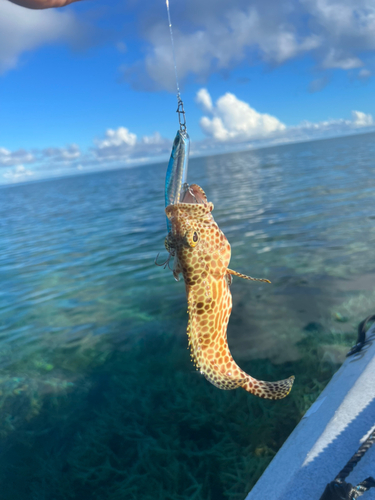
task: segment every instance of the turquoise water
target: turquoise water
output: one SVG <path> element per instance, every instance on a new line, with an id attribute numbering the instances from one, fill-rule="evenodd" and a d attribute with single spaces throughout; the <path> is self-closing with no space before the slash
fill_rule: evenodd
<path id="1" fill-rule="evenodd" d="M 239 272 L 271 279 L 272 285 L 234 280 L 232 287 L 234 307 L 228 330 L 230 348 L 237 363 L 254 377 L 272 380 L 296 374 L 296 383 L 288 399 L 276 402 L 260 400 L 243 391 L 220 391 L 201 377 L 190 362 L 186 333 L 186 302 L 183 282 L 176 283 L 170 271 L 153 265 L 157 253 L 165 254 L 163 243 L 166 231 L 163 202 L 164 164 L 0 188 L 0 487 L 2 500 L 122 499 L 147 500 L 201 500 L 242 499 L 342 362 L 349 347 L 355 341 L 357 324 L 366 316 L 374 313 L 375 295 L 375 134 L 363 135 L 190 160 L 189 180 L 202 186 L 215 206 L 214 217 L 232 245 L 231 267 Z"/>

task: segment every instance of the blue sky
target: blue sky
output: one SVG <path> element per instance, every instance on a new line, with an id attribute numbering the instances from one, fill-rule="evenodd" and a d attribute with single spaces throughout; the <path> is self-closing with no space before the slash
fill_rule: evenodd
<path id="1" fill-rule="evenodd" d="M 173 63 L 165 1 L 135 0 L 121 1 L 85 0 L 61 9 L 30 11 L 4 0 L 0 1 L 0 183 L 11 183 L 34 179 L 122 167 L 168 159 L 172 140 L 178 127 Z M 212 154 L 267 145 L 371 131 L 375 129 L 375 5 L 373 0 L 231 0 L 170 0 L 179 76 L 192 146 L 192 155 Z"/>

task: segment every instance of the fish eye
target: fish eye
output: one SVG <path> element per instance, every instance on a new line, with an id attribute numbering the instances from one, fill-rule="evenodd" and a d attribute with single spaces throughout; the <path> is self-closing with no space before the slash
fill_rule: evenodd
<path id="1" fill-rule="evenodd" d="M 199 240 L 199 234 L 197 231 L 193 230 L 188 230 L 185 236 L 187 244 L 192 248 L 194 248 L 197 244 Z"/>

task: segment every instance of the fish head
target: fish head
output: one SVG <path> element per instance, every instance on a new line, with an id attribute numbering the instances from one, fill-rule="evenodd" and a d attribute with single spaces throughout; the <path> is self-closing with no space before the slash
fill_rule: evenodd
<path id="1" fill-rule="evenodd" d="M 182 272 L 187 285 L 199 282 L 210 274 L 224 274 L 230 259 L 230 246 L 225 236 L 216 223 L 211 213 L 214 207 L 213 203 L 209 202 L 202 188 L 196 185 L 192 185 L 183 198 L 183 202 L 172 205 L 166 206 L 166 214 L 171 224 L 172 229 L 168 237 L 168 244 L 174 252 L 175 258 L 174 274 Z"/>

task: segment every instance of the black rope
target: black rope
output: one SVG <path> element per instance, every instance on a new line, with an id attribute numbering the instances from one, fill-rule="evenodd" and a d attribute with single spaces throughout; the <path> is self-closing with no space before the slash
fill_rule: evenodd
<path id="1" fill-rule="evenodd" d="M 335 478 L 335 480 L 328 484 L 320 500 L 352 500 L 357 498 L 370 489 L 370 488 L 375 487 L 375 479 L 372 477 L 367 478 L 356 486 L 345 482 L 346 477 L 351 473 L 354 468 L 366 452 L 375 442 L 375 428 L 370 435 Z"/>
<path id="2" fill-rule="evenodd" d="M 375 480 L 373 477 L 369 477 L 356 486 L 345 482 L 345 480 L 370 447 L 375 443 L 375 428 L 370 435 L 335 478 L 335 480 L 328 484 L 320 500 L 353 500 L 361 496 L 371 488 L 375 488 Z M 370 343 L 368 338 L 366 341 L 367 324 L 371 321 L 375 321 L 375 315 L 373 315 L 368 317 L 359 324 L 358 329 L 358 336 L 356 345 L 351 348 L 346 357 L 359 353 L 365 345 Z"/>
<path id="3" fill-rule="evenodd" d="M 373 316 L 369 316 L 360 323 L 358 327 L 358 334 L 357 341 L 356 345 L 352 347 L 346 356 L 348 357 L 357 353 L 361 351 L 364 346 L 369 342 L 366 339 L 367 324 L 371 321 L 375 321 L 375 315 L 371 315 Z"/>
<path id="4" fill-rule="evenodd" d="M 375 487 L 375 478 L 370 477 L 360 483 L 356 486 L 354 486 L 349 483 L 344 482 L 340 483 L 334 481 L 328 484 L 320 500 L 353 500 L 361 496 L 372 487 Z"/>
<path id="5" fill-rule="evenodd" d="M 325 490 L 323 494 L 319 500 L 353 500 L 351 494 L 353 490 L 353 486 L 351 484 L 345 483 L 340 484 L 333 481 L 327 485 Z"/>
<path id="6" fill-rule="evenodd" d="M 339 482 L 343 482 L 345 479 L 352 471 L 357 464 L 370 447 L 374 444 L 375 440 L 375 428 L 370 435 L 348 462 L 345 466 L 336 477 L 334 481 Z"/>

